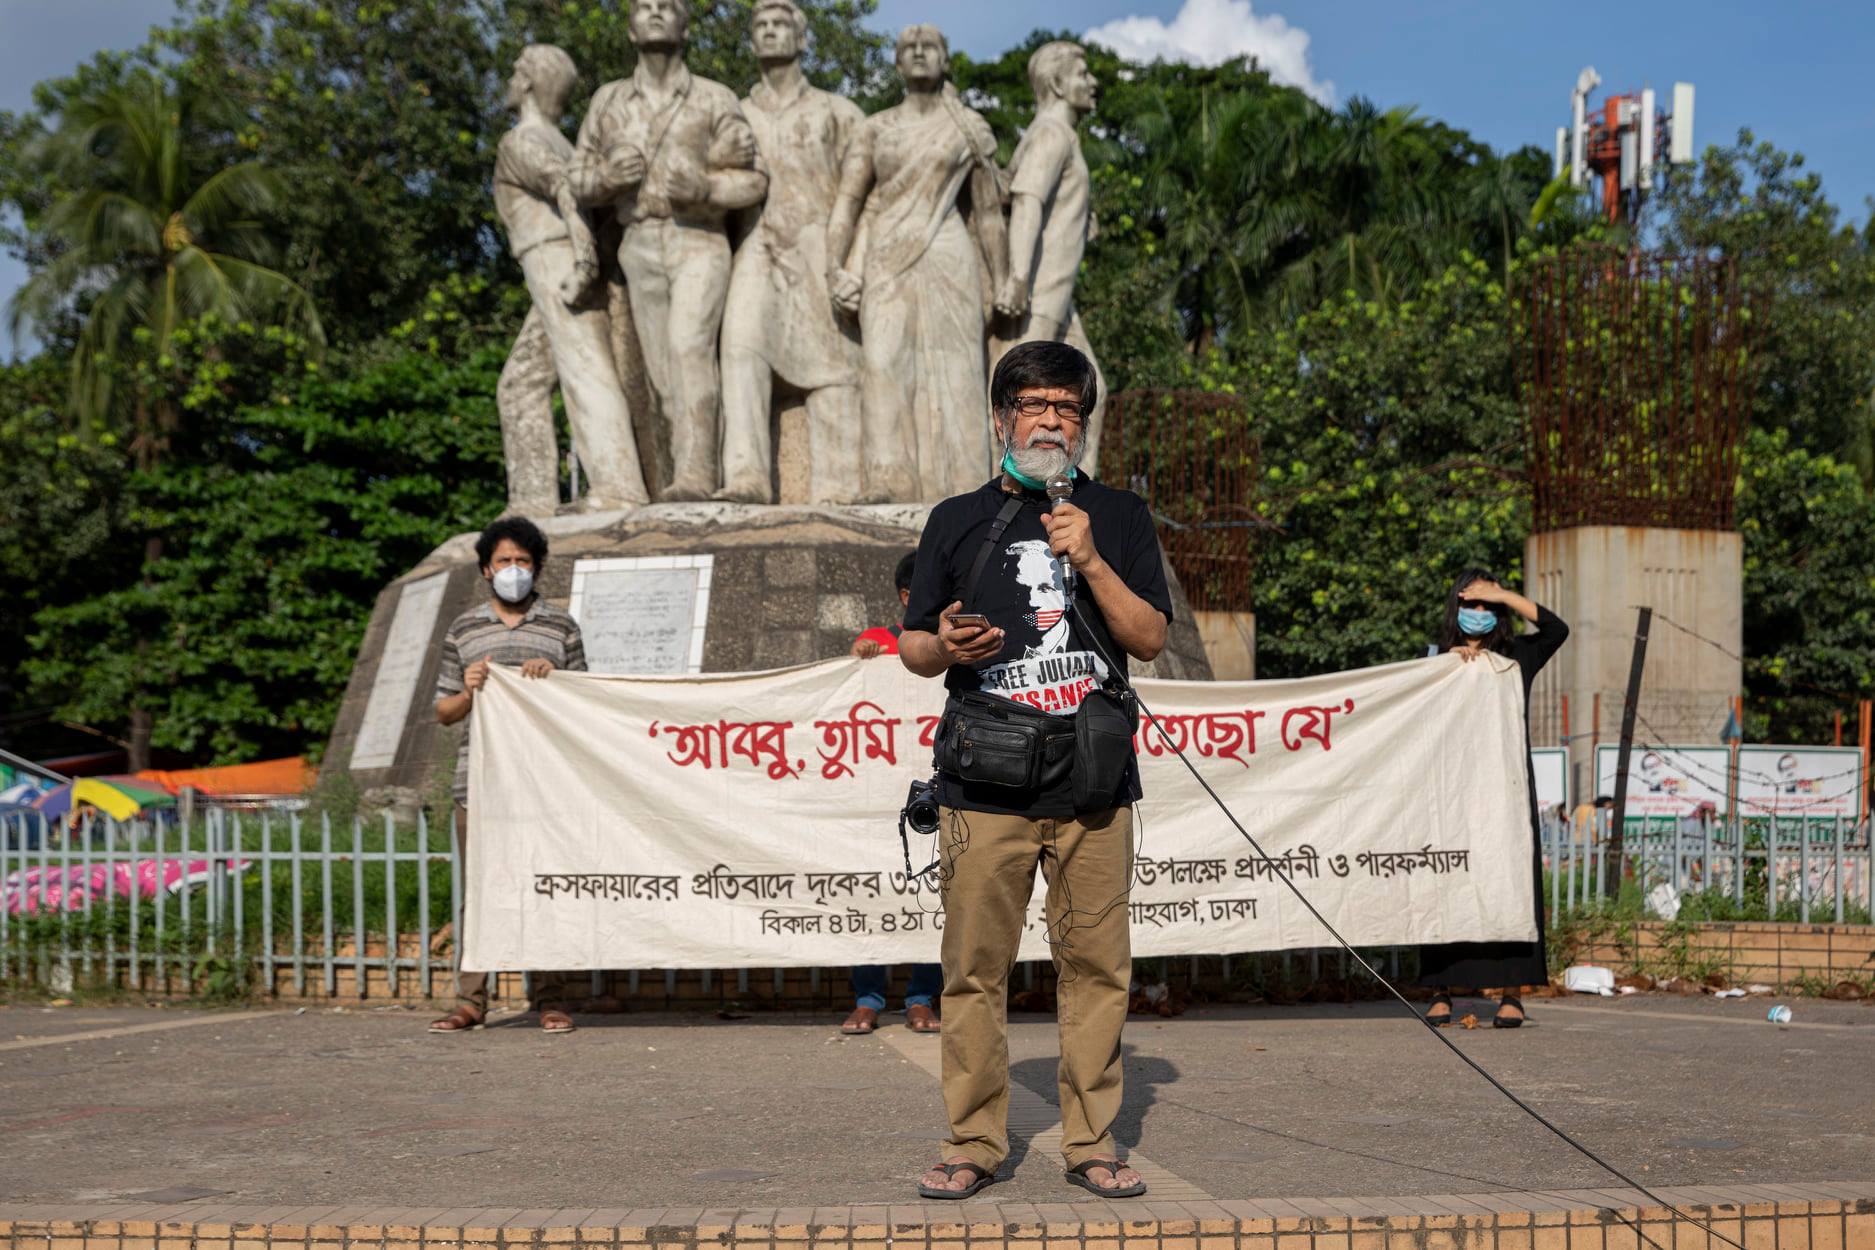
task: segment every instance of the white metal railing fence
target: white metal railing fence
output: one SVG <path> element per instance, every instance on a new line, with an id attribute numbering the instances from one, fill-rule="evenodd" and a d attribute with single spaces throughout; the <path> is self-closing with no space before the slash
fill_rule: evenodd
<path id="1" fill-rule="evenodd" d="M 247 987 L 256 976 L 266 992 L 366 995 L 374 976 L 393 997 L 407 980 L 429 995 L 434 975 L 453 971 L 458 944 L 433 941 L 444 931 L 460 933 L 463 882 L 451 830 L 420 812 L 414 829 L 383 821 L 209 809 L 184 827 L 170 816 L 123 823 L 100 815 L 69 823 L 27 813 L 0 819 L 0 983 L 114 984 L 137 990 L 192 989 L 202 978 L 203 960 L 220 961 Z M 1546 901 L 1555 916 L 1642 900 L 1661 882 L 1683 898 L 1728 903 L 1726 918 L 1868 922 L 1875 907 L 1875 868 L 1867 819 L 1635 820 L 1628 823 L 1616 874 L 1608 811 L 1589 828 L 1554 819 L 1542 827 Z M 1321 976 L 1321 951 L 1303 952 L 1311 981 Z M 1392 976 L 1401 974 L 1401 950 L 1383 952 Z M 736 988 L 746 991 L 748 970 L 739 971 Z M 674 973 L 664 972 L 667 992 L 675 992 Z M 631 971 L 629 992 L 636 993 L 640 974 Z"/>
<path id="2" fill-rule="evenodd" d="M 289 969 L 294 992 L 304 994 L 316 978 L 327 996 L 336 995 L 343 976 L 363 995 L 372 970 L 381 971 L 394 989 L 402 975 L 413 975 L 426 994 L 433 968 L 451 965 L 431 953 L 431 938 L 446 922 L 460 929 L 461 871 L 448 830 L 434 834 L 425 812 L 412 830 L 358 819 L 347 822 L 210 809 L 185 827 L 168 817 L 122 822 L 103 816 L 67 823 L 25 813 L 0 820 L 0 981 L 102 980 L 137 988 L 193 984 L 204 955 L 227 959 L 245 975 L 251 964 L 271 993 L 279 969 Z M 405 954 L 397 938 L 414 932 L 417 946 Z"/>
<path id="3" fill-rule="evenodd" d="M 1626 890 L 1643 902 L 1658 885 L 1670 885 L 1676 897 L 1703 896 L 1707 905 L 1724 904 L 1725 918 L 1869 923 L 1875 908 L 1875 860 L 1871 853 L 1870 820 L 1841 817 L 1654 817 L 1626 821 L 1618 871 L 1613 871 L 1612 810 L 1599 809 L 1587 825 L 1554 818 L 1541 826 L 1548 906 L 1554 915 L 1606 907 L 1620 900 L 1613 891 Z"/>
<path id="4" fill-rule="evenodd" d="M 462 872 L 450 828 L 433 829 L 427 813 L 420 811 L 414 830 L 383 822 L 209 809 L 183 827 L 167 811 L 152 819 L 121 822 L 98 814 L 70 823 L 21 814 L 0 820 L 0 983 L 112 984 L 134 989 L 190 991 L 199 985 L 204 957 L 224 960 L 246 987 L 255 975 L 266 991 L 366 996 L 374 975 L 394 997 L 403 978 L 413 979 L 419 995 L 430 994 L 434 974 L 455 972 L 463 893 Z M 1273 953 L 1267 973 L 1281 984 L 1351 976 L 1346 953 L 1316 949 Z M 1201 958 L 1230 981 L 1233 956 L 1189 957 L 1189 978 L 1198 981 Z M 1397 979 L 1406 947 L 1367 952 Z M 1018 979 L 1025 990 L 1037 988 L 1041 965 L 1025 960 Z M 1174 959 L 1146 960 L 1159 980 L 1169 980 Z M 431 949 L 444 924 L 453 925 L 447 956 Z M 642 971 L 625 968 L 625 993 L 638 995 Z M 678 995 L 677 972 L 661 969 L 666 998 Z M 751 969 L 735 969 L 735 993 L 749 992 Z M 821 968 L 809 969 L 810 996 L 820 995 Z M 593 994 L 604 993 L 606 974 L 592 973 Z M 704 969 L 697 974 L 706 993 L 716 974 Z M 783 971 L 773 970 L 776 998 L 782 995 Z"/>

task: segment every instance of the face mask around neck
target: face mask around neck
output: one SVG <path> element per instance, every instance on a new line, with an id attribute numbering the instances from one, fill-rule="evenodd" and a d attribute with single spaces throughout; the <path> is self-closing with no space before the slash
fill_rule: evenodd
<path id="1" fill-rule="evenodd" d="M 1020 485 L 1029 490 L 1042 491 L 1046 489 L 1046 482 L 1027 475 L 1018 468 L 1013 450 L 1006 450 L 1001 465 L 1002 470 Z M 1078 478 L 1078 469 L 1071 465 L 1066 470 L 1070 479 Z"/>

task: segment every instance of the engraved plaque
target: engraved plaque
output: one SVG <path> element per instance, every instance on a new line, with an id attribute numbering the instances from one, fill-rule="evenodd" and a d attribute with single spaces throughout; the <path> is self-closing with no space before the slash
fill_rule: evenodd
<path id="1" fill-rule="evenodd" d="M 349 764 L 353 771 L 394 765 L 413 699 L 423 672 L 449 574 L 439 573 L 402 587 Z"/>
<path id="2" fill-rule="evenodd" d="M 712 555 L 581 559 L 575 565 L 569 611 L 580 624 L 589 670 L 596 673 L 678 675 L 700 673 L 713 563 Z"/>

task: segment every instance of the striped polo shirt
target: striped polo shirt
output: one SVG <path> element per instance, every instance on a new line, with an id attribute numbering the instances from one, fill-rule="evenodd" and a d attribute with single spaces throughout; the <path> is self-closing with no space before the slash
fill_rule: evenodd
<path id="1" fill-rule="evenodd" d="M 498 618 L 492 603 L 486 600 L 456 617 L 445 633 L 436 688 L 436 700 L 464 692 L 464 670 L 481 660 L 514 668 L 533 658 L 546 659 L 556 670 L 585 671 L 587 667 L 579 625 L 570 614 L 536 596 L 519 624 L 510 628 Z M 467 803 L 469 746 L 474 716 L 473 704 L 461 740 L 454 777 L 454 795 L 457 803 Z"/>

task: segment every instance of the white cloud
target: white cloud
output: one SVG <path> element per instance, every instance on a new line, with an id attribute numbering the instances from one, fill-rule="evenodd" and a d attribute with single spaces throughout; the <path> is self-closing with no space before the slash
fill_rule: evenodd
<path id="1" fill-rule="evenodd" d="M 1156 17 L 1131 16 L 1114 20 L 1084 32 L 1087 40 L 1101 44 L 1130 59 L 1147 62 L 1157 59 L 1213 66 L 1240 56 L 1253 56 L 1275 82 L 1297 88 L 1327 105 L 1334 103 L 1333 81 L 1316 78 L 1309 61 L 1309 33 L 1275 14 L 1260 16 L 1253 12 L 1251 0 L 1186 0 L 1170 22 Z"/>

